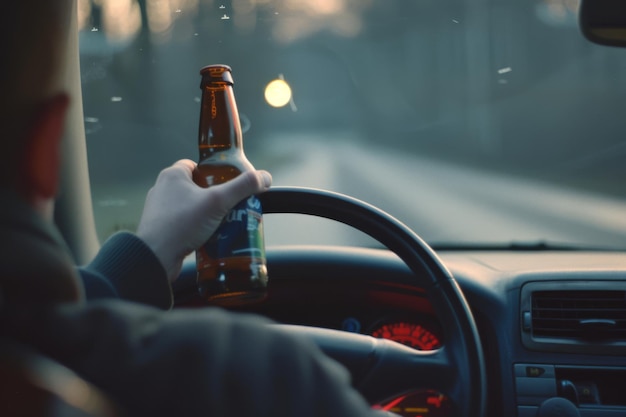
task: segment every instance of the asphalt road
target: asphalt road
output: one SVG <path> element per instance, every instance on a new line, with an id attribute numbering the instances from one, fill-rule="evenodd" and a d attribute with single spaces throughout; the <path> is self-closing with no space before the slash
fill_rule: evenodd
<path id="1" fill-rule="evenodd" d="M 271 147 L 284 153 L 283 158 L 291 162 L 272 170 L 275 185 L 292 185 L 322 188 L 350 195 L 379 207 L 406 224 L 431 244 L 482 244 L 537 243 L 543 241 L 547 243 L 626 248 L 626 201 L 499 174 L 475 168 L 463 167 L 386 150 L 359 147 L 348 138 L 343 142 L 321 146 L 304 138 L 297 140 L 286 138 L 275 138 Z M 297 215 L 277 215 L 266 215 L 266 244 L 271 245 L 294 243 L 375 244 L 370 238 L 326 220 Z"/>
<path id="2" fill-rule="evenodd" d="M 322 143 L 315 137 L 274 137 L 267 142 L 272 156 L 253 161 L 258 167 L 270 169 L 274 177 L 274 185 L 315 187 L 340 192 L 373 204 L 406 224 L 431 245 L 506 245 L 511 243 L 530 244 L 541 242 L 580 245 L 587 247 L 615 247 L 626 249 L 626 200 L 561 188 L 554 185 L 498 174 L 476 168 L 470 168 L 380 148 L 357 146 L 356 139 L 345 133 L 331 132 L 329 138 L 343 137 L 343 142 L 326 138 Z M 372 239 L 346 226 L 310 216 L 274 214 L 265 216 L 266 245 L 297 244 L 326 244 L 379 246 Z M 126 182 L 112 186 L 99 186 L 92 189 L 99 236 L 102 240 L 118 229 L 134 229 L 141 213 L 146 192 L 152 184 L 152 180 L 141 183 Z"/>

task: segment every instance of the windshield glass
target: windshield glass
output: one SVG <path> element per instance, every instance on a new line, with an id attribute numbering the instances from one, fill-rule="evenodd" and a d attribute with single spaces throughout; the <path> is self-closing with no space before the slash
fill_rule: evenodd
<path id="1" fill-rule="evenodd" d="M 80 47 L 86 133 L 93 200 L 99 238 L 104 239 L 117 230 L 136 228 L 146 194 L 161 169 L 181 158 L 197 159 L 200 67 L 218 63 L 232 66 L 246 154 L 255 167 L 271 171 L 275 185 L 311 186 L 341 192 L 372 203 L 404 222 L 434 247 L 547 243 L 591 247 L 626 248 L 626 123 L 622 105 L 626 89 L 626 51 L 589 44 L 578 31 L 576 0 L 229 0 L 79 0 Z M 267 244 L 324 240 L 335 243 L 358 243 L 362 239 L 348 232 L 285 217 L 267 216 L 266 236 Z"/>

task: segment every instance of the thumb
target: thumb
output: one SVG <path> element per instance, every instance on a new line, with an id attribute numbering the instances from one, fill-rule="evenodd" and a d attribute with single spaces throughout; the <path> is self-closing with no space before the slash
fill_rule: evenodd
<path id="1" fill-rule="evenodd" d="M 225 213 L 234 207 L 237 203 L 253 194 L 257 194 L 266 191 L 270 188 L 272 182 L 272 178 L 269 172 L 262 170 L 256 171 L 247 171 L 233 179 L 225 183 L 208 188 L 208 192 L 212 194 L 212 200 L 219 210 Z"/>

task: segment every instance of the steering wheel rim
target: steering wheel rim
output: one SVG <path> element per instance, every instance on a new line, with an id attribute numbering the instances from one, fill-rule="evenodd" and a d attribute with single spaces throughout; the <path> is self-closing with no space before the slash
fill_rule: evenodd
<path id="1" fill-rule="evenodd" d="M 259 196 L 265 214 L 303 214 L 325 218 L 343 223 L 371 236 L 398 256 L 414 274 L 420 286 L 424 288 L 442 325 L 445 343 L 443 348 L 430 352 L 420 352 L 389 341 L 323 329 L 308 329 L 299 331 L 313 337 L 325 351 L 341 351 L 330 355 L 342 362 L 353 361 L 371 364 L 366 376 L 357 387 L 369 400 L 376 398 L 377 384 L 373 381 L 380 377 L 390 382 L 402 374 L 401 380 L 441 381 L 439 384 L 453 401 L 460 412 L 469 417 L 483 417 L 486 409 L 486 371 L 478 331 L 469 307 L 456 281 L 433 250 L 412 230 L 387 213 L 365 202 L 336 192 L 304 187 L 273 187 Z M 390 389 L 402 389 L 403 382 L 385 385 Z M 422 375 L 424 369 L 433 373 L 432 378 Z M 292 331 L 298 331 L 295 326 L 290 326 Z M 372 362 L 377 362 L 378 368 L 372 366 Z"/>

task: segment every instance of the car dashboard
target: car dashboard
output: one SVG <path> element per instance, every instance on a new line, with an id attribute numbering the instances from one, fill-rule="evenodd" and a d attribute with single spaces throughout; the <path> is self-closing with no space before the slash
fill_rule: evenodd
<path id="1" fill-rule="evenodd" d="M 626 398 L 622 393 L 626 378 L 626 254 L 621 252 L 579 251 L 508 251 L 453 250 L 437 252 L 441 261 L 458 282 L 474 316 L 482 344 L 487 374 L 487 416 L 534 416 L 545 401 L 555 397 L 565 398 L 575 404 L 581 416 L 596 417 L 626 415 Z M 438 319 L 419 280 L 395 254 L 383 249 L 319 246 L 287 246 L 268 248 L 267 254 L 270 279 L 267 298 L 260 303 L 231 309 L 265 316 L 280 323 L 328 328 L 386 338 L 422 350 L 438 349 L 446 344 Z M 375 406 L 403 415 L 454 416 L 444 394 L 427 386 L 416 386 L 414 391 L 401 393 Z M 195 286 L 195 263 L 191 260 L 185 263 L 181 276 L 174 286 L 176 307 L 202 307 L 208 305 L 199 298 Z"/>

